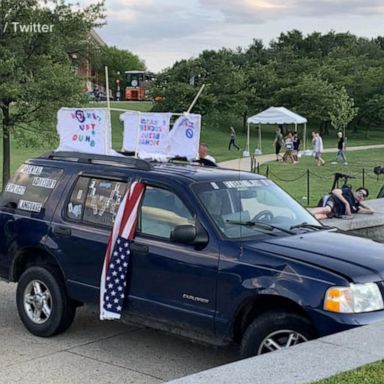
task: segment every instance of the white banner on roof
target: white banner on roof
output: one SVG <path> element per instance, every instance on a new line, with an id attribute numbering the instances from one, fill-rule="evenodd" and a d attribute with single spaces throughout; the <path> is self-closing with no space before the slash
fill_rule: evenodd
<path id="1" fill-rule="evenodd" d="M 129 112 L 122 113 L 119 118 L 123 122 L 124 126 L 123 132 L 123 144 L 122 151 L 136 151 L 137 143 L 137 139 L 139 124 L 140 113 L 133 111 L 127 111 Z"/>
<path id="2" fill-rule="evenodd" d="M 201 123 L 201 115 L 197 114 L 189 114 L 185 113 L 176 120 L 170 133 L 169 131 L 167 153 L 171 157 L 180 156 L 185 157 L 188 159 L 193 159 L 197 157 L 200 137 Z"/>
<path id="3" fill-rule="evenodd" d="M 154 153 L 159 154 L 164 154 L 167 146 L 167 139 L 169 131 L 170 119 L 172 115 L 171 113 L 141 113 L 129 111 L 122 114 L 120 118 L 124 123 L 124 127 L 123 150 L 130 151 L 136 151 L 140 157 L 148 157 L 148 154 Z"/>
<path id="4" fill-rule="evenodd" d="M 57 117 L 58 121 L 57 125 L 57 129 L 60 139 L 60 143 L 56 151 L 70 151 L 97 154 L 110 154 L 113 152 L 111 148 L 111 130 L 110 115 L 108 109 L 104 108 L 61 108 L 58 112 Z"/>

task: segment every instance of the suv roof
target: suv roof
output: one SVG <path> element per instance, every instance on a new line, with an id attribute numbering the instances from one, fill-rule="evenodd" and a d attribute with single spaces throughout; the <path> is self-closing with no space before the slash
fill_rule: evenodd
<path id="1" fill-rule="evenodd" d="M 195 181 L 211 181 L 227 179 L 239 179 L 241 175 L 257 179 L 265 177 L 255 174 L 250 175 L 246 172 L 214 167 L 201 166 L 197 163 L 182 161 L 178 159 L 168 162 L 161 162 L 149 161 L 132 157 L 124 156 L 119 157 L 115 156 L 101 155 L 72 152 L 48 152 L 36 158 L 31 159 L 27 162 L 36 162 L 36 160 L 40 160 L 57 161 L 62 162 L 63 166 L 75 163 L 81 164 L 96 165 L 103 167 L 123 168 L 136 169 L 142 171 L 149 171 L 163 175 L 168 174 L 173 176 L 185 178 Z M 43 162 L 48 165 L 48 162 Z"/>

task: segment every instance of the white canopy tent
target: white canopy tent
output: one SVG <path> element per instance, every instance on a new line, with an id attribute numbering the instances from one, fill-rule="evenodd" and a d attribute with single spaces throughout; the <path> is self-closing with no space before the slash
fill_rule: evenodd
<path id="1" fill-rule="evenodd" d="M 246 148 L 249 154 L 250 146 L 250 124 L 258 124 L 258 136 L 259 145 L 258 147 L 260 155 L 261 153 L 261 124 L 295 124 L 295 133 L 297 130 L 297 124 L 304 124 L 303 137 L 303 143 L 304 151 L 306 148 L 306 127 L 307 119 L 291 111 L 284 107 L 271 107 L 255 115 L 248 118 L 247 121 L 248 125 L 247 130 L 247 143 Z"/>

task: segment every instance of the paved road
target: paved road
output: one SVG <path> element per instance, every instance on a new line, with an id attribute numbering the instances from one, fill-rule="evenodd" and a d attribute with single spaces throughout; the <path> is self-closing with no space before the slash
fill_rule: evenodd
<path id="1" fill-rule="evenodd" d="M 66 333 L 52 338 L 37 338 L 27 332 L 18 318 L 15 302 L 15 285 L 0 280 L 0 383 L 38 384 L 63 383 L 79 384 L 130 383 L 159 383 L 181 377 L 236 360 L 235 348 L 217 349 L 196 344 L 184 339 L 146 328 L 129 326 L 114 321 L 102 322 L 98 320 L 96 313 L 83 308 L 79 310 L 73 325 Z"/>
<path id="2" fill-rule="evenodd" d="M 226 168 L 238 170 L 249 171 L 251 170 L 251 157 L 244 157 L 242 158 L 225 161 L 219 163 L 219 166 Z M 365 150 L 369 149 L 384 148 L 384 144 L 379 144 L 375 145 L 362 146 L 348 147 L 346 152 L 352 151 Z M 256 156 L 256 160 L 260 165 L 267 162 L 274 161 L 276 158 L 275 154 L 268 154 L 264 155 L 260 155 Z M 337 148 L 328 148 L 323 151 L 327 153 L 337 152 Z"/>

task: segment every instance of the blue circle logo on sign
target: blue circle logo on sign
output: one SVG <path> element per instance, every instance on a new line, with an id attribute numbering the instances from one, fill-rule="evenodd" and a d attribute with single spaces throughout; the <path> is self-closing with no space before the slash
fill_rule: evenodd
<path id="1" fill-rule="evenodd" d="M 193 130 L 189 128 L 188 128 L 185 133 L 187 137 L 187 138 L 191 139 L 193 136 Z"/>

